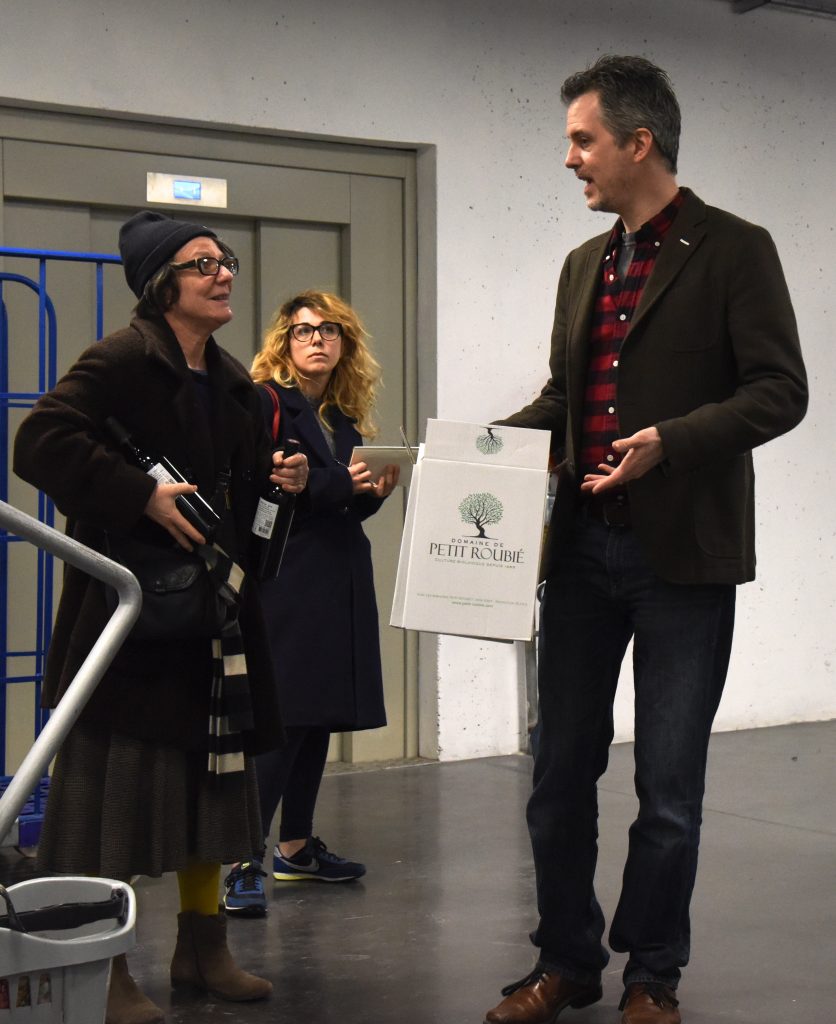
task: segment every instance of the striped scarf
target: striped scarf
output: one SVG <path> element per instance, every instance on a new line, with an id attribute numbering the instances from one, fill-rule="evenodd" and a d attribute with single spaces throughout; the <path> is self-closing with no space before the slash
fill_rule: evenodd
<path id="1" fill-rule="evenodd" d="M 197 547 L 218 590 L 219 595 L 227 606 L 227 619 L 218 636 L 212 638 L 212 682 L 209 715 L 209 744 L 208 773 L 220 776 L 244 771 L 243 732 L 253 728 L 254 721 L 243 639 L 238 619 L 240 593 L 244 580 L 243 570 L 217 545 Z"/>

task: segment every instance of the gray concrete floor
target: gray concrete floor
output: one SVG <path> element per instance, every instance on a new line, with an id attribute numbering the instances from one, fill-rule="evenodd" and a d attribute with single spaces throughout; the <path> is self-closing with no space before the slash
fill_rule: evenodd
<path id="1" fill-rule="evenodd" d="M 174 878 L 139 881 L 138 945 L 131 958 L 133 972 L 150 996 L 171 1013 L 172 1024 L 196 1024 L 203 1021 L 344 1024 L 481 1024 L 485 1011 L 499 1001 L 500 986 L 527 973 L 534 955 L 526 936 L 535 923 L 533 872 L 523 812 L 530 785 L 530 759 L 517 756 L 329 775 L 323 783 L 315 828 L 334 851 L 367 862 L 367 878 L 349 885 L 269 883 L 270 909 L 267 919 L 230 921 L 230 943 L 242 965 L 272 979 L 275 995 L 262 1004 L 240 1005 L 171 996 L 166 972 L 174 941 L 177 892 Z M 716 735 L 712 742 L 699 875 L 692 909 L 693 955 L 679 991 L 685 1024 L 827 1022 L 836 1019 L 836 979 L 834 969 L 835 758 L 836 723 L 817 723 Z M 635 813 L 631 744 L 613 747 L 609 769 L 600 786 L 601 832 L 598 891 L 605 912 L 611 913 L 617 899 L 629 825 Z M 614 955 L 604 979 L 604 1000 L 591 1008 L 562 1014 L 560 1024 L 617 1024 L 622 956 Z"/>

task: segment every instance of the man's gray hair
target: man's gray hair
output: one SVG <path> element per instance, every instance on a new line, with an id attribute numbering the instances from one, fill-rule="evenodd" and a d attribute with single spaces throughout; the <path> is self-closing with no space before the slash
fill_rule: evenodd
<path id="1" fill-rule="evenodd" d="M 603 122 L 615 138 L 619 146 L 623 146 L 637 129 L 644 128 L 650 131 L 661 155 L 672 173 L 676 174 L 681 124 L 680 108 L 668 76 L 664 71 L 644 58 L 633 56 L 604 55 L 592 67 L 567 77 L 561 89 L 561 98 L 567 105 L 585 93 L 596 92 L 599 98 Z"/>

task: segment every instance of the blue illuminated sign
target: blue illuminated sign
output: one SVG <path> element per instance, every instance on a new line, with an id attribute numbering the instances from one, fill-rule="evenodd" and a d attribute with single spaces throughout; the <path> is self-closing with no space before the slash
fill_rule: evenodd
<path id="1" fill-rule="evenodd" d="M 173 185 L 173 195 L 175 199 L 196 200 L 201 200 L 202 183 L 198 181 L 184 180 L 174 180 Z"/>

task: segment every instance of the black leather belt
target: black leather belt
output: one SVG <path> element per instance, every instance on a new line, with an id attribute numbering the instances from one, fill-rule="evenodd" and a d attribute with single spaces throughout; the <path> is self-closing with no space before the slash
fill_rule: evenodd
<path id="1" fill-rule="evenodd" d="M 605 524 L 610 527 L 628 527 L 632 526 L 630 504 L 626 493 L 616 493 L 605 492 L 591 495 L 583 501 L 580 507 L 580 512 L 582 516 Z"/>

